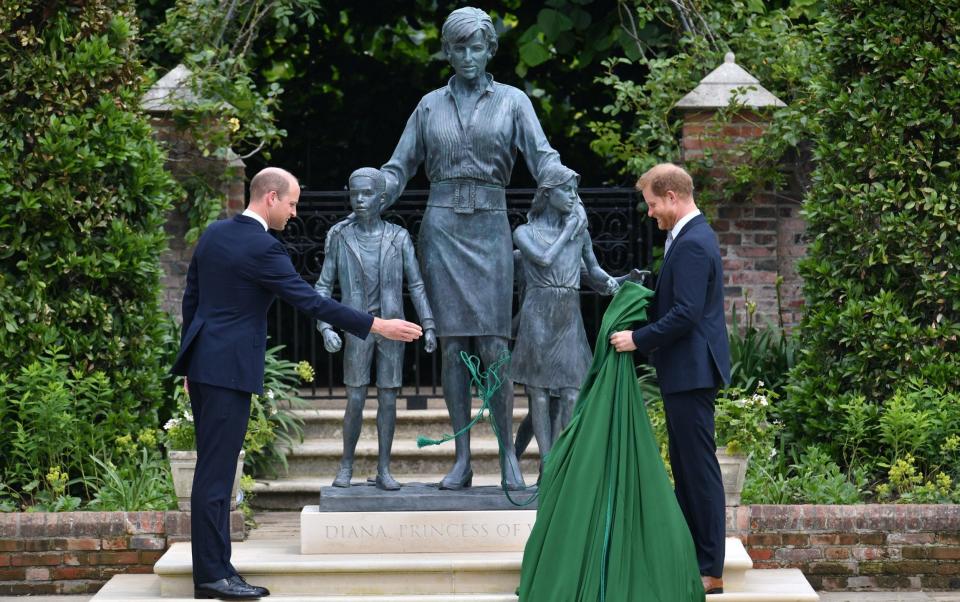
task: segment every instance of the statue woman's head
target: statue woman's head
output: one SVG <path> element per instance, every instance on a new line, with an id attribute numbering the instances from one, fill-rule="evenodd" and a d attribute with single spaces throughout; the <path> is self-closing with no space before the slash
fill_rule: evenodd
<path id="1" fill-rule="evenodd" d="M 458 77 L 468 80 L 472 80 L 485 74 L 486 64 L 494 55 L 498 47 L 497 34 L 490 17 L 482 10 L 471 7 L 463 7 L 452 12 L 447 18 L 442 28 L 441 37 L 443 50 L 454 69 Z"/>

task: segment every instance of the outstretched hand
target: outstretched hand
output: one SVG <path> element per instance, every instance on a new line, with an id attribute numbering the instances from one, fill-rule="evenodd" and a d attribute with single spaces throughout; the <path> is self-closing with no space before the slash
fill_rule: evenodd
<path id="1" fill-rule="evenodd" d="M 637 348 L 633 340 L 633 331 L 627 330 L 623 330 L 615 333 L 611 335 L 609 340 L 611 345 L 619 352 L 631 352 L 636 350 Z"/>
<path id="2" fill-rule="evenodd" d="M 371 330 L 372 333 L 380 335 L 388 339 L 409 342 L 416 340 L 423 334 L 422 328 L 417 324 L 400 319 L 383 319 L 375 317 Z"/>

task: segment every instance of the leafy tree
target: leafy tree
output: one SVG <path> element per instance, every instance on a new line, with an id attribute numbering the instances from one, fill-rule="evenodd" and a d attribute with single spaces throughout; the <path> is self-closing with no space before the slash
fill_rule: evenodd
<path id="1" fill-rule="evenodd" d="M 453 73 L 441 53 L 440 29 L 446 16 L 463 2 L 446 2 L 373 0 L 360 4 L 343 0 L 334 0 L 318 6 L 315 24 L 282 31 L 266 25 L 250 58 L 263 83 L 278 82 L 286 89 L 277 123 L 288 134 L 284 144 L 273 153 L 273 161 L 291 168 L 312 188 L 340 187 L 351 170 L 360 165 L 380 165 L 388 159 L 410 113 L 424 94 L 443 85 Z M 592 134 L 585 124 L 599 115 L 608 93 L 599 93 L 593 82 L 602 60 L 636 43 L 622 35 L 618 3 L 612 0 L 551 0 L 545 3 L 523 3 L 516 0 L 504 0 L 484 6 L 500 32 L 499 51 L 487 69 L 499 81 L 516 86 L 530 94 L 551 143 L 559 150 L 564 161 L 589 177 L 587 183 L 599 184 L 606 175 L 599 158 L 588 149 Z M 525 168 L 519 166 L 514 175 L 514 185 L 530 184 Z M 264 159 L 252 158 L 249 169 L 256 170 Z M 425 185 L 422 173 L 414 185 Z"/>
<path id="2" fill-rule="evenodd" d="M 614 56 L 602 61 L 605 71 L 597 81 L 614 91 L 614 99 L 603 108 L 603 116 L 587 124 L 595 136 L 590 145 L 611 169 L 634 176 L 662 161 L 681 161 L 680 135 L 683 115 L 672 107 L 708 73 L 722 62 L 725 52 L 734 51 L 737 63 L 761 81 L 763 86 L 789 105 L 771 115 L 771 123 L 764 136 L 755 143 L 743 145 L 733 156 L 711 156 L 709 149 L 704 159 L 685 162 L 697 180 L 716 182 L 715 166 L 722 160 L 727 168 L 733 167 L 723 186 L 699 186 L 702 201 L 709 201 L 709 192 L 717 191 L 726 197 L 735 197 L 747 189 L 764 188 L 775 182 L 781 190 L 798 186 L 791 170 L 784 173 L 784 162 L 793 163 L 805 157 L 804 142 L 812 128 L 807 81 L 818 70 L 819 52 L 814 26 L 819 10 L 816 2 L 805 0 L 778 2 L 679 1 L 670 3 L 636 0 L 630 3 L 626 20 L 637 33 L 641 52 Z M 720 125 L 736 110 L 735 106 L 717 115 Z M 806 165 L 799 165 L 802 177 Z M 793 190 L 798 201 L 801 194 Z"/>
<path id="3" fill-rule="evenodd" d="M 811 244 L 801 269 L 807 303 L 802 324 L 802 351 L 782 413 L 792 423 L 803 426 L 797 436 L 803 441 L 822 441 L 840 455 L 834 434 L 842 431 L 843 407 L 859 396 L 874 404 L 896 397 L 910 376 L 910 389 L 923 385 L 951 392 L 960 388 L 960 235 L 960 163 L 960 134 L 956 122 L 959 113 L 960 43 L 955 33 L 960 25 L 960 7 L 952 1 L 879 2 L 856 0 L 830 2 L 822 20 L 825 69 L 812 81 L 819 131 L 814 151 L 817 165 L 805 210 Z"/>
<path id="4" fill-rule="evenodd" d="M 137 22 L 132 3 L 122 0 L 92 0 L 80 3 L 40 2 L 8 0 L 0 12 L 0 136 L 0 189 L 5 199 L 0 210 L 0 384 L 0 472 L 13 479 L 6 484 L 20 486 L 58 466 L 14 465 L 21 460 L 60 462 L 73 479 L 90 466 L 87 454 L 113 445 L 112 437 L 156 425 L 156 409 L 161 405 L 169 331 L 159 304 L 161 270 L 158 257 L 166 247 L 163 224 L 178 190 L 163 168 L 164 158 L 138 105 L 144 82 L 137 46 Z M 35 446 L 31 456 L 20 459 L 8 453 L 13 436 Z"/>
<path id="5" fill-rule="evenodd" d="M 231 165 L 235 158 L 246 159 L 263 152 L 266 157 L 287 132 L 277 127 L 275 113 L 282 88 L 275 82 L 260 85 L 251 66 L 254 45 L 265 26 L 272 28 L 274 35 L 282 37 L 301 27 L 314 25 L 318 0 L 275 0 L 268 2 L 253 0 L 140 0 L 138 11 L 147 24 L 147 34 L 143 49 L 156 68 L 155 77 L 181 63 L 191 73 L 184 83 L 191 93 L 167 100 L 174 105 L 173 116 L 179 139 L 190 143 L 171 146 L 170 158 L 177 179 L 187 192 L 186 202 L 179 208 L 186 213 L 190 226 L 185 237 L 187 242 L 195 242 L 206 226 L 222 213 L 226 186 L 236 175 Z"/>

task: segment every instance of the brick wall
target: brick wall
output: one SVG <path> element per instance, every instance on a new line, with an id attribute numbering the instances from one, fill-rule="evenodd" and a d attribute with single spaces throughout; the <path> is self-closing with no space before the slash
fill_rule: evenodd
<path id="1" fill-rule="evenodd" d="M 756 568 L 800 568 L 815 589 L 831 591 L 908 590 L 960 590 L 960 505 L 872 505 L 831 506 L 827 505 L 747 506 L 727 509 L 727 534 L 738 536 L 743 540 Z"/>
<path id="2" fill-rule="evenodd" d="M 782 279 L 781 292 L 782 314 L 785 326 L 791 327 L 799 322 L 803 306 L 802 283 L 796 269 L 796 261 L 806 253 L 804 221 L 799 213 L 800 204 L 784 195 L 762 192 L 743 199 L 721 201 L 712 217 L 711 225 L 717 233 L 724 260 L 726 304 L 726 315 L 730 315 L 731 305 L 736 304 L 742 325 L 744 316 L 744 295 L 756 304 L 760 327 L 767 322 L 776 326 L 778 320 L 776 284 L 778 278 Z M 685 113 L 682 134 L 683 161 L 690 161 L 710 157 L 716 166 L 709 174 L 715 186 L 723 186 L 726 170 L 744 158 L 735 153 L 738 146 L 761 135 L 768 124 L 764 116 L 748 111 L 732 116 L 729 121 L 718 122 L 711 110 Z"/>
<path id="3" fill-rule="evenodd" d="M 190 514 L 183 512 L 70 512 L 66 513 L 0 513 L 0 595 L 34 595 L 79 594 L 96 592 L 114 575 L 122 573 L 150 573 L 154 564 L 173 542 L 190 540 Z M 243 517 L 239 511 L 231 514 L 232 538 L 241 541 L 244 536 Z"/>

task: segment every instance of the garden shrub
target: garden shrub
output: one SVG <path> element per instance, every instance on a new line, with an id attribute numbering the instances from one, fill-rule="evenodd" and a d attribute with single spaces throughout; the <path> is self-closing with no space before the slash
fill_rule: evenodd
<path id="1" fill-rule="evenodd" d="M 69 3 L 8 0 L 0 9 L 0 148 L 0 308 L 0 450 L 0 475 L 7 490 L 26 494 L 25 502 L 33 501 L 29 486 L 54 489 L 43 476 L 55 469 L 66 472 L 75 493 L 83 480 L 98 471 L 89 457 L 113 446 L 115 438 L 155 425 L 164 394 L 165 355 L 170 342 L 166 319 L 160 308 L 160 254 L 165 248 L 164 221 L 179 190 L 163 168 L 164 158 L 138 105 L 144 85 L 137 47 L 137 24 L 132 1 L 103 0 Z"/>
<path id="2" fill-rule="evenodd" d="M 755 454 L 750 460 L 742 494 L 742 504 L 855 504 L 864 502 L 868 479 L 863 471 L 854 471 L 850 474 L 845 474 L 829 454 L 819 446 L 813 445 L 803 450 L 798 461 L 789 464 L 783 455 L 775 453 L 769 455 Z"/>
<path id="3" fill-rule="evenodd" d="M 960 129 L 956 126 L 960 110 L 960 41 L 955 34 L 960 24 L 960 5 L 950 0 L 904 2 L 858 0 L 829 3 L 823 18 L 824 70 L 813 80 L 820 132 L 815 145 L 816 170 L 804 207 L 810 244 L 807 257 L 800 265 L 807 305 L 801 327 L 801 348 L 780 413 L 802 448 L 818 442 L 839 462 L 874 457 L 893 463 L 911 453 L 926 470 L 944 438 L 934 435 L 935 421 L 957 422 L 956 413 L 934 408 L 930 398 L 960 388 L 960 201 Z"/>

